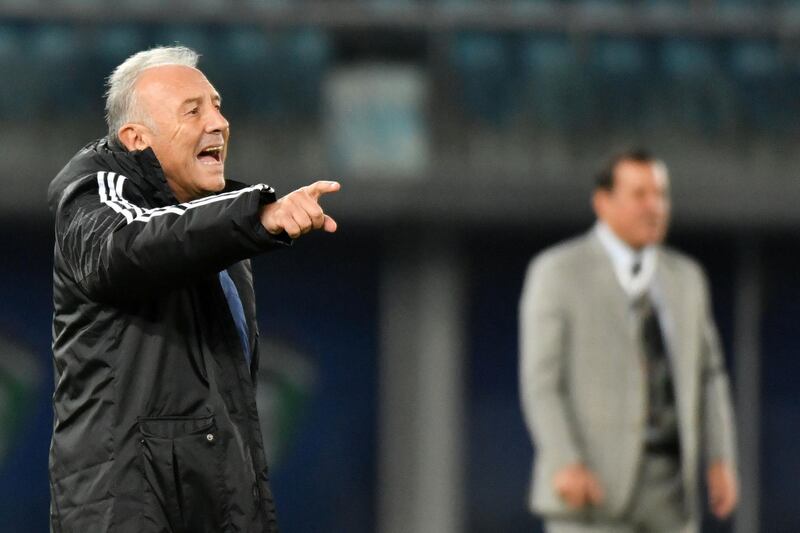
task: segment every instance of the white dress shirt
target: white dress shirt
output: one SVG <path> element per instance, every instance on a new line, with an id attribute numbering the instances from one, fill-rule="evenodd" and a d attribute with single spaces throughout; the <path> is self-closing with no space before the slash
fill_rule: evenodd
<path id="1" fill-rule="evenodd" d="M 635 250 L 617 236 L 609 226 L 602 221 L 598 221 L 595 228 L 598 238 L 611 259 L 614 271 L 621 286 L 631 300 L 637 299 L 652 287 L 656 273 L 657 257 L 655 246 L 651 245 L 639 250 Z M 634 274 L 634 266 L 637 262 L 641 263 L 637 274 Z"/>
<path id="2" fill-rule="evenodd" d="M 602 221 L 598 221 L 595 226 L 595 230 L 602 245 L 611 260 L 615 274 L 621 286 L 629 298 L 631 305 L 628 313 L 631 324 L 635 324 L 636 316 L 633 305 L 635 301 L 645 293 L 649 293 L 657 315 L 665 342 L 668 356 L 672 357 L 673 349 L 672 342 L 674 329 L 672 320 L 665 308 L 663 295 L 656 276 L 658 254 L 654 245 L 648 246 L 639 251 L 635 250 L 617 236 L 609 226 Z M 633 266 L 637 260 L 642 262 L 638 274 L 633 275 Z"/>

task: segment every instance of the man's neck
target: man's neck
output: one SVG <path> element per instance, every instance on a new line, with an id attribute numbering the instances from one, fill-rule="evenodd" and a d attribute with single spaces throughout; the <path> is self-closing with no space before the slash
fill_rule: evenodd
<path id="1" fill-rule="evenodd" d="M 611 226 L 601 220 L 597 220 L 596 226 L 598 234 L 603 244 L 608 250 L 612 254 L 619 257 L 624 257 L 626 260 L 642 254 L 646 248 L 632 246 L 618 235 Z"/>
<path id="2" fill-rule="evenodd" d="M 610 259 L 617 278 L 624 290 L 632 297 L 637 297 L 649 286 L 655 272 L 656 260 L 655 246 L 649 246 L 636 250 L 623 240 L 606 224 L 599 219 L 595 226 L 595 231 L 598 239 Z M 637 270 L 634 276 L 633 270 Z M 638 264 L 638 268 L 633 267 Z"/>

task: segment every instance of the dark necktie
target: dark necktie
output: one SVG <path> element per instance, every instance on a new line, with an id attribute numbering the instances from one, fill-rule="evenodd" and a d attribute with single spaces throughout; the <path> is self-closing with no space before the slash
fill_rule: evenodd
<path id="1" fill-rule="evenodd" d="M 642 263 L 641 257 L 637 255 L 634 259 L 631 270 L 632 276 L 634 278 L 636 278 L 640 272 L 641 271 Z"/>
<path id="2" fill-rule="evenodd" d="M 665 344 L 656 310 L 648 293 L 642 296 L 638 305 L 641 313 L 642 325 L 641 333 L 645 351 L 648 358 L 652 358 L 659 359 L 665 356 Z"/>
<path id="3" fill-rule="evenodd" d="M 238 333 L 240 338 L 245 359 L 249 368 L 251 361 L 251 355 L 249 349 L 249 336 L 243 306 L 237 290 L 234 283 L 226 269 L 219 273 L 219 279 L 229 307 Z"/>
<path id="4" fill-rule="evenodd" d="M 649 294 L 644 294 L 637 303 L 641 321 L 640 336 L 645 357 L 648 385 L 648 432 L 647 443 L 648 447 L 677 453 L 677 431 L 676 408 L 673 383 L 670 362 L 667 357 L 666 346 L 656 309 L 651 300 Z"/>

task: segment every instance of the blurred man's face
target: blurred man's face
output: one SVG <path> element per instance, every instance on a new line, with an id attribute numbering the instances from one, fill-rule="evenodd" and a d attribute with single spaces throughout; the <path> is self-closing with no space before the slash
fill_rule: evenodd
<path id="1" fill-rule="evenodd" d="M 177 199 L 183 203 L 221 190 L 225 187 L 224 168 L 229 132 L 229 124 L 220 111 L 220 96 L 201 72 L 191 67 L 171 65 L 146 69 L 136 83 L 136 96 L 139 104 L 150 119 L 148 127 L 144 128 L 142 135 L 143 142 L 151 147 L 161 164 L 167 180 Z"/>
<path id="2" fill-rule="evenodd" d="M 665 237 L 669 221 L 670 210 L 669 187 L 669 180 L 664 166 L 658 163 L 644 163 L 633 161 L 622 161 L 614 168 L 614 183 L 611 191 L 599 190 L 595 192 L 594 205 L 597 216 L 613 230 L 615 234 L 630 246 L 636 249 L 661 242 Z"/>

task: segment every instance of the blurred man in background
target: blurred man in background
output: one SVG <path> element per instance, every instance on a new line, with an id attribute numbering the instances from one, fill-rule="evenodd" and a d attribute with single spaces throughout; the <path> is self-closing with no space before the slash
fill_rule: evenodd
<path id="1" fill-rule="evenodd" d="M 185 47 L 156 48 L 130 56 L 109 78 L 106 103 L 109 136 L 84 146 L 51 183 L 48 200 L 55 219 L 53 352 L 55 365 L 54 426 L 50 453 L 51 525 L 53 532 L 277 532 L 254 396 L 254 378 L 258 365 L 258 336 L 250 256 L 290 244 L 292 239 L 314 229 L 336 231 L 336 223 L 319 208 L 319 196 L 339 189 L 337 182 L 316 182 L 277 200 L 269 185 L 245 186 L 226 179 L 224 169 L 230 128 L 220 109 L 221 97 L 196 66 L 198 55 Z"/>
<path id="2" fill-rule="evenodd" d="M 533 260 L 528 270 L 520 305 L 520 375 L 523 407 L 536 449 L 530 507 L 545 518 L 548 533 L 609 532 L 696 532 L 700 521 L 697 474 L 703 453 L 711 510 L 720 520 L 729 516 L 738 501 L 732 409 L 728 383 L 710 305 L 708 284 L 698 263 L 662 245 L 670 215 L 669 180 L 665 164 L 643 151 L 630 151 L 614 157 L 596 179 L 593 206 L 598 220 L 591 232 L 546 250 Z"/>

